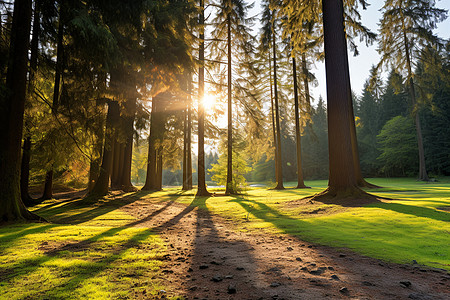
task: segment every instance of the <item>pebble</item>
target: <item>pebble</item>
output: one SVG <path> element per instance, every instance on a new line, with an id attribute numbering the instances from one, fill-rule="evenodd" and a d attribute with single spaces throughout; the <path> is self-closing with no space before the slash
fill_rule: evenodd
<path id="1" fill-rule="evenodd" d="M 280 286 L 282 284 L 278 282 L 274 282 L 270 284 L 270 287 L 274 287 L 272 288 Z"/>
<path id="2" fill-rule="evenodd" d="M 339 293 L 340 292 L 345 294 L 349 292 L 349 290 L 345 287 L 341 287 L 343 288 L 339 289 Z"/>
<path id="3" fill-rule="evenodd" d="M 227 293 L 230 294 L 235 294 L 237 291 L 236 286 L 234 284 L 230 284 L 227 289 Z"/>
<path id="4" fill-rule="evenodd" d="M 296 257 L 296 260 L 301 262 L 303 260 L 299 257 Z"/>
<path id="5" fill-rule="evenodd" d="M 339 281 L 340 279 L 337 275 L 333 275 L 332 274 L 331 279 Z"/>
<path id="6" fill-rule="evenodd" d="M 403 287 L 407 288 L 411 286 L 411 282 L 409 281 L 400 281 L 400 285 Z"/>
<path id="7" fill-rule="evenodd" d="M 220 275 L 216 275 L 212 277 L 211 281 L 215 282 L 219 282 L 223 280 L 223 279 Z"/>

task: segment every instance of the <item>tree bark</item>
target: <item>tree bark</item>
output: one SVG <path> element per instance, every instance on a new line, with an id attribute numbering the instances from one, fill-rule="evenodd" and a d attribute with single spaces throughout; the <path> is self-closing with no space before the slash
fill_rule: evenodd
<path id="1" fill-rule="evenodd" d="M 124 126 L 126 138 L 126 142 L 124 147 L 122 168 L 121 175 L 121 189 L 126 192 L 130 192 L 136 190 L 134 186 L 132 185 L 131 180 L 132 157 L 133 145 L 133 141 L 134 123 L 136 111 L 136 99 L 133 95 L 133 97 L 128 98 L 125 104 L 126 115 L 124 119 Z"/>
<path id="2" fill-rule="evenodd" d="M 63 12 L 63 1 L 60 2 L 59 15 L 58 27 L 57 38 L 57 51 L 56 64 L 55 75 L 54 90 L 53 97 L 52 108 L 55 113 L 58 109 L 60 102 L 60 86 L 62 70 L 63 58 L 63 47 L 64 25 L 62 16 Z"/>
<path id="3" fill-rule="evenodd" d="M 281 131 L 280 122 L 279 105 L 278 101 L 277 82 L 277 73 L 276 50 L 275 33 L 273 29 L 272 36 L 273 53 L 273 57 L 274 87 L 275 113 L 276 131 L 276 145 L 277 150 L 276 157 L 277 164 L 276 173 L 276 178 L 277 184 L 274 189 L 279 190 L 284 189 L 283 182 L 282 164 L 281 145 Z"/>
<path id="4" fill-rule="evenodd" d="M 23 142 L 22 154 L 21 165 L 20 183 L 21 195 L 22 200 L 25 205 L 29 206 L 33 204 L 33 200 L 29 194 L 29 180 L 30 166 L 31 136 L 26 136 Z"/>
<path id="5" fill-rule="evenodd" d="M 329 179 L 328 188 L 321 196 L 328 197 L 344 198 L 359 196 L 365 193 L 358 186 L 355 174 L 354 159 L 352 145 L 352 127 L 349 121 L 352 117 L 352 113 L 350 83 L 346 40 L 344 28 L 343 8 L 343 4 L 342 0 L 322 0 L 324 35 L 325 61 L 327 89 L 328 129 L 329 153 Z"/>
<path id="6" fill-rule="evenodd" d="M 192 100 L 191 96 L 192 88 L 191 76 L 189 73 L 188 90 L 188 97 L 187 118 L 187 159 L 187 187 L 190 191 L 193 187 L 192 176 L 192 149 L 191 151 L 192 143 L 192 109 L 191 111 Z"/>
<path id="7" fill-rule="evenodd" d="M 297 188 L 306 188 L 303 177 L 302 166 L 301 143 L 301 134 L 299 109 L 299 105 L 298 92 L 296 62 L 295 57 L 292 58 L 293 76 L 294 93 L 295 119 L 295 124 L 296 134 L 295 132 L 296 140 L 296 146 L 297 168 Z"/>
<path id="8" fill-rule="evenodd" d="M 27 95 L 27 100 L 30 101 L 33 96 L 35 87 L 35 75 L 37 70 L 38 60 L 39 41 L 40 29 L 40 18 L 39 1 L 35 1 L 34 5 L 33 20 L 33 27 L 32 38 L 30 48 L 31 48 L 30 61 Z M 30 169 L 31 147 L 32 143 L 27 121 L 25 121 L 25 137 L 23 142 L 20 179 L 21 196 L 22 200 L 27 207 L 33 204 L 33 200 L 29 194 L 29 179 Z"/>
<path id="9" fill-rule="evenodd" d="M 0 190 L 2 191 L 0 197 L 0 222 L 8 222 L 26 219 L 29 220 L 39 220 L 41 218 L 28 211 L 21 200 L 20 189 L 20 161 L 22 132 L 23 128 L 24 107 L 26 96 L 26 91 L 28 54 L 31 23 L 32 0 L 15 0 L 14 5 L 13 19 L 12 24 L 10 46 L 6 85 L 7 91 L 0 99 L 0 125 L 2 129 L 0 133 Z"/>
<path id="10" fill-rule="evenodd" d="M 278 165 L 277 144 L 276 129 L 274 113 L 274 103 L 273 94 L 272 77 L 271 58 L 269 57 L 269 70 L 270 90 L 271 110 L 272 129 L 274 148 L 274 152 L 275 172 L 275 176 L 277 176 L 278 172 L 277 173 Z M 270 56 L 270 48 L 269 50 L 269 54 Z"/>
<path id="11" fill-rule="evenodd" d="M 161 147 L 160 146 L 157 152 L 157 160 L 156 179 L 157 177 L 156 184 L 156 190 L 158 191 L 162 190 L 162 180 L 163 162 L 163 148 Z"/>
<path id="12" fill-rule="evenodd" d="M 43 194 L 41 198 L 41 200 L 45 200 L 52 199 L 53 193 L 53 177 L 54 173 L 53 168 L 46 172 L 45 178 L 44 189 Z"/>
<path id="13" fill-rule="evenodd" d="M 100 173 L 96 182 L 92 190 L 89 194 L 95 196 L 103 196 L 107 194 L 109 189 L 109 185 L 112 168 L 114 151 L 114 144 L 115 128 L 120 114 L 119 109 L 119 104 L 115 101 L 110 101 L 108 104 L 108 110 L 107 114 L 106 123 L 105 140 L 103 153 L 102 162 L 100 169 Z"/>
<path id="14" fill-rule="evenodd" d="M 204 140 L 204 109 L 203 105 L 204 91 L 204 52 L 205 48 L 204 41 L 204 0 L 200 0 L 200 5 L 199 28 L 200 32 L 199 35 L 200 42 L 199 49 L 199 63 L 200 65 L 199 70 L 198 99 L 198 185 L 197 196 L 208 196 L 211 194 L 206 190 L 205 171 L 205 163 Z"/>
<path id="15" fill-rule="evenodd" d="M 150 126 L 149 144 L 148 157 L 147 174 L 146 181 L 142 189 L 143 190 L 159 190 L 158 179 L 158 172 L 157 168 L 158 160 L 158 150 L 162 145 L 164 134 L 164 115 L 162 104 L 163 106 L 162 99 L 163 95 L 161 94 L 153 98 Z"/>
<path id="16" fill-rule="evenodd" d="M 231 50 L 231 19 L 228 13 L 227 20 L 227 40 L 228 74 L 228 118 L 227 141 L 227 173 L 226 188 L 225 195 L 236 194 L 235 186 L 233 184 L 233 179 L 232 156 L 233 141 L 232 132 L 232 73 Z"/>

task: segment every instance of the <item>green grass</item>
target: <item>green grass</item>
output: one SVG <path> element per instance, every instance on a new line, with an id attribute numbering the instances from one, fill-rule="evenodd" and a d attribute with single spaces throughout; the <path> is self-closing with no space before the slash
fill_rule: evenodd
<path id="1" fill-rule="evenodd" d="M 166 247 L 162 240 L 149 229 L 127 226 L 136 220 L 119 210 L 121 199 L 115 199 L 102 204 L 83 203 L 83 201 L 70 201 L 62 203 L 57 201 L 48 201 L 33 210 L 55 223 L 19 224 L 0 227 L 0 299 L 110 299 L 137 298 L 137 294 L 155 295 L 165 288 L 158 279 L 159 270 L 163 263 L 163 257 L 166 252 Z"/>
<path id="2" fill-rule="evenodd" d="M 412 179 L 399 179 L 373 179 L 369 181 L 385 188 L 368 190 L 369 192 L 396 200 L 372 204 L 361 207 L 342 207 L 338 205 L 329 205 L 318 202 L 314 204 L 288 204 L 290 202 L 320 191 L 327 185 L 326 181 L 305 182 L 311 189 L 288 189 L 279 191 L 257 188 L 248 190 L 241 196 L 234 197 L 228 196 L 204 197 L 193 200 L 193 193 L 178 193 L 185 195 L 177 200 L 186 204 L 194 205 L 233 220 L 239 230 L 249 231 L 262 230 L 273 233 L 289 234 L 308 241 L 335 247 L 345 247 L 368 256 L 398 263 L 410 263 L 414 260 L 423 265 L 450 270 L 450 213 L 444 209 L 450 209 L 450 179 L 445 177 L 441 182 L 429 183 L 419 182 Z M 321 214 L 310 214 L 318 210 L 325 212 Z M 295 183 L 286 183 L 287 187 L 293 187 Z M 177 194 L 173 191 L 167 191 L 167 194 Z"/>
<path id="3" fill-rule="evenodd" d="M 335 247 L 345 247 L 368 256 L 399 263 L 410 263 L 414 260 L 423 265 L 450 270 L 450 178 L 434 183 L 424 183 L 409 179 L 374 179 L 369 181 L 385 188 L 370 190 L 374 194 L 395 199 L 359 207 L 345 207 L 320 203 L 309 204 L 297 200 L 322 190 L 327 185 L 326 181 L 306 182 L 310 189 L 289 189 L 278 191 L 261 188 L 249 189 L 239 196 L 222 196 L 223 190 L 211 190 L 218 195 L 211 197 L 195 197 L 195 191 L 183 192 L 176 188 L 154 193 L 140 192 L 127 194 L 122 198 L 106 198 L 96 202 L 90 200 L 48 201 L 34 208 L 34 212 L 48 219 L 53 223 L 16 224 L 0 227 L 0 299 L 85 299 L 111 299 L 136 298 L 140 295 L 155 295 L 162 289 L 171 289 L 162 285 L 164 259 L 167 249 L 162 239 L 150 229 L 129 226 L 140 223 L 135 218 L 123 212 L 120 207 L 137 199 L 144 199 L 156 203 L 175 201 L 220 215 L 233 221 L 236 230 L 247 231 L 264 231 L 270 234 L 287 234 L 305 240 Z M 183 213 L 173 218 L 184 217 Z M 291 188 L 295 183 L 287 183 Z"/>

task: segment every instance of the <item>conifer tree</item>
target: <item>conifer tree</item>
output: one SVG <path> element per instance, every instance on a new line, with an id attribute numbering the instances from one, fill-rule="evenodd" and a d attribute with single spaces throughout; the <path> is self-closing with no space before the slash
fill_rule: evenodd
<path id="1" fill-rule="evenodd" d="M 233 81 L 232 76 L 233 72 L 232 65 L 232 58 L 238 61 L 241 56 L 249 56 L 252 49 L 250 42 L 252 41 L 248 26 L 252 24 L 253 19 L 246 16 L 247 11 L 252 7 L 241 0 L 221 0 L 218 5 L 218 11 L 216 16 L 213 21 L 215 27 L 212 33 L 214 40 L 219 41 L 213 45 L 213 49 L 217 56 L 218 62 L 225 56 L 227 60 L 227 89 L 228 117 L 227 140 L 227 175 L 226 194 L 236 194 L 232 183 L 233 173 L 233 165 L 232 161 L 233 151 L 233 126 L 232 122 L 233 118 L 232 107 L 233 95 Z M 223 51 L 226 44 L 227 53 Z"/>
<path id="2" fill-rule="evenodd" d="M 382 57 L 378 67 L 388 63 L 397 71 L 406 75 L 405 79 L 408 86 L 412 105 L 412 114 L 415 121 L 419 158 L 419 169 L 418 180 L 429 181 L 427 172 L 419 110 L 414 81 L 414 64 L 420 49 L 429 44 L 440 45 L 440 40 L 432 31 L 438 23 L 446 19 L 447 15 L 446 10 L 435 8 L 435 1 L 415 0 L 387 0 L 382 9 L 382 16 L 380 26 L 380 31 L 379 46 L 378 50 Z"/>

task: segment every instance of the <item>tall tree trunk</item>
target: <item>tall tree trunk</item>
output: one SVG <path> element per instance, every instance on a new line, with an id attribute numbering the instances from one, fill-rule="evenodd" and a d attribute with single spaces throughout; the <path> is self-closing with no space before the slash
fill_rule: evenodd
<path id="1" fill-rule="evenodd" d="M 20 182 L 21 198 L 24 204 L 28 206 L 33 204 L 33 200 L 29 194 L 29 184 L 30 162 L 31 141 L 31 137 L 29 135 L 24 139 L 23 144 L 22 152 L 21 167 Z"/>
<path id="2" fill-rule="evenodd" d="M 227 41 L 228 73 L 228 118 L 227 141 L 227 173 L 226 188 L 225 195 L 236 194 L 235 186 L 233 184 L 233 179 L 232 156 L 233 141 L 232 132 L 232 78 L 231 45 L 231 19 L 228 13 L 227 20 Z"/>
<path id="3" fill-rule="evenodd" d="M 160 191 L 161 189 L 162 191 L 162 180 L 163 162 L 163 148 L 161 147 L 160 146 L 157 152 L 157 162 L 156 179 L 157 177 L 156 184 L 156 190 Z"/>
<path id="4" fill-rule="evenodd" d="M 118 133 L 117 130 L 114 139 L 114 149 L 112 166 L 111 177 L 111 188 L 114 189 L 120 189 L 120 179 L 119 170 L 120 160 L 122 159 L 121 155 L 121 151 L 122 145 L 118 140 Z"/>
<path id="5" fill-rule="evenodd" d="M 190 191 L 193 187 L 192 176 L 192 149 L 191 151 L 192 143 L 192 112 L 191 108 L 192 102 L 191 94 L 192 90 L 192 79 L 191 74 L 189 74 L 188 89 L 188 97 L 187 118 L 187 172 L 187 187 Z"/>
<path id="6" fill-rule="evenodd" d="M 206 190 L 205 171 L 205 163 L 204 140 L 204 107 L 203 103 L 204 93 L 204 52 L 205 48 L 204 41 L 204 0 L 200 0 L 200 14 L 199 18 L 200 32 L 199 37 L 200 41 L 199 50 L 199 63 L 200 65 L 198 78 L 199 76 L 198 93 L 198 185 L 197 196 L 208 196 L 211 194 Z"/>
<path id="7" fill-rule="evenodd" d="M 183 112 L 183 152 L 182 171 L 182 190 L 188 190 L 187 185 L 187 134 L 187 96 L 185 99 L 185 108 Z"/>
<path id="8" fill-rule="evenodd" d="M 277 141 L 276 133 L 276 129 L 274 113 L 274 104 L 273 93 L 272 78 L 271 57 L 269 57 L 269 70 L 270 90 L 271 110 L 272 130 L 273 138 L 274 150 L 275 156 L 274 154 L 275 170 L 275 176 L 277 176 L 278 172 L 277 173 L 278 168 Z M 269 56 L 270 54 L 270 48 L 269 50 Z"/>
<path id="9" fill-rule="evenodd" d="M 57 51 L 56 64 L 55 75 L 54 88 L 52 108 L 55 113 L 58 109 L 60 102 L 60 85 L 62 72 L 63 58 L 63 43 L 64 29 L 63 16 L 62 18 L 63 12 L 63 1 L 60 2 L 59 15 L 58 27 L 57 38 Z"/>
<path id="10" fill-rule="evenodd" d="M 276 48 L 275 33 L 273 29 L 272 36 L 273 55 L 274 87 L 275 111 L 276 133 L 276 143 L 277 147 L 276 160 L 277 160 L 276 177 L 277 184 L 275 189 L 279 190 L 284 189 L 283 182 L 282 164 L 281 145 L 281 129 L 280 124 L 279 105 L 278 101 L 277 82 L 277 71 L 276 52 Z"/>
<path id="11" fill-rule="evenodd" d="M 150 126 L 149 144 L 148 157 L 147 174 L 146 181 L 142 189 L 143 190 L 158 190 L 157 164 L 158 156 L 157 158 L 159 148 L 162 144 L 164 133 L 164 121 L 162 103 L 162 99 L 163 95 L 161 94 L 153 98 Z"/>
<path id="12" fill-rule="evenodd" d="M 430 181 L 427 173 L 425 159 L 423 143 L 423 139 L 420 121 L 419 110 L 417 106 L 417 102 L 416 97 L 414 84 L 412 76 L 411 60 L 410 55 L 410 51 L 406 33 L 407 32 L 403 31 L 403 35 L 405 47 L 407 65 L 408 73 L 408 82 L 413 108 L 412 108 L 415 123 L 417 139 L 418 146 L 419 160 L 419 173 L 418 180 L 425 181 Z"/>
<path id="13" fill-rule="evenodd" d="M 44 189 L 43 194 L 41 198 L 41 200 L 45 200 L 52 199 L 53 193 L 53 177 L 54 173 L 53 168 L 46 172 L 45 178 Z"/>
<path id="14" fill-rule="evenodd" d="M 110 101 L 108 104 L 108 109 L 106 121 L 105 140 L 101 166 L 100 169 L 100 173 L 96 182 L 90 194 L 96 196 L 103 196 L 107 194 L 109 189 L 109 185 L 112 168 L 114 151 L 115 130 L 119 117 L 120 113 L 119 108 L 119 104 L 115 101 Z"/>
<path id="15" fill-rule="evenodd" d="M 295 58 L 293 55 L 292 62 L 293 71 L 294 99 L 295 112 L 296 144 L 297 168 L 297 188 L 306 188 L 303 177 L 302 167 L 301 144 L 301 130 L 300 126 L 299 105 L 298 92 L 296 62 Z"/>
<path id="16" fill-rule="evenodd" d="M 30 101 L 33 96 L 35 87 L 35 75 L 37 70 L 38 60 L 39 41 L 40 29 L 40 18 L 39 1 L 35 1 L 34 5 L 33 22 L 33 30 L 30 48 L 31 48 L 30 63 L 28 83 L 27 93 L 28 101 Z M 33 204 L 33 200 L 29 194 L 29 179 L 30 169 L 31 147 L 32 144 L 30 131 L 28 127 L 29 125 L 27 121 L 25 121 L 25 137 L 23 143 L 21 165 L 20 181 L 21 193 L 21 198 L 25 205 L 29 206 Z"/>
<path id="17" fill-rule="evenodd" d="M 28 54 L 31 20 L 32 0 L 15 0 L 14 5 L 13 20 L 12 24 L 8 67 L 6 83 L 7 93 L 0 98 L 0 134 L 0 188 L 1 192 L 0 197 L 0 222 L 8 222 L 23 219 L 36 220 L 40 218 L 28 211 L 21 200 L 20 189 L 20 163 L 21 143 L 23 126 L 24 108 L 26 96 L 26 91 Z"/>
<path id="18" fill-rule="evenodd" d="M 351 92 L 349 89 L 350 83 L 346 40 L 344 28 L 343 5 L 342 0 L 322 0 L 323 15 L 325 59 L 327 90 L 328 128 L 329 154 L 329 181 L 327 190 L 321 194 L 326 197 L 335 197 L 340 198 L 361 196 L 364 192 L 358 186 L 355 174 L 354 161 L 352 146 L 352 128 L 349 121 L 352 117 Z"/>
<path id="19" fill-rule="evenodd" d="M 133 143 L 134 123 L 136 111 L 136 98 L 133 96 L 127 99 L 125 106 L 126 115 L 124 118 L 124 126 L 126 138 L 126 142 L 124 148 L 123 157 L 123 161 L 121 174 L 121 189 L 126 192 L 130 192 L 136 190 L 131 182 L 132 156 L 133 147 Z"/>
<path id="20" fill-rule="evenodd" d="M 311 115 L 311 111 L 310 94 L 308 78 L 308 70 L 306 60 L 306 54 L 304 53 L 302 53 L 302 68 L 303 82 L 305 90 L 305 97 L 306 103 L 304 104 L 308 107 L 306 107 L 307 117 L 308 122 L 310 121 Z"/>
<path id="21" fill-rule="evenodd" d="M 59 17 L 57 37 L 57 50 L 56 65 L 54 83 L 54 87 L 52 107 L 52 111 L 55 115 L 58 110 L 60 102 L 60 85 L 62 73 L 63 55 L 63 42 L 64 28 L 62 16 L 63 12 L 62 3 L 61 1 L 59 11 Z M 47 171 L 45 178 L 44 191 L 41 200 L 51 199 L 53 195 L 53 191 L 52 187 L 53 183 L 53 163 L 51 169 Z"/>

